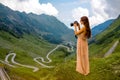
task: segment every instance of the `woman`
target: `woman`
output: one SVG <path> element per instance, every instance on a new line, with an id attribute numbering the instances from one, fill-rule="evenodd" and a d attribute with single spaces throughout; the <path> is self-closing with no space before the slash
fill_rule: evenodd
<path id="1" fill-rule="evenodd" d="M 80 23 L 84 26 L 79 30 L 78 31 L 76 24 L 74 24 L 75 32 L 75 36 L 76 34 L 78 38 L 77 39 L 77 58 L 76 71 L 84 75 L 88 75 L 89 71 L 90 73 L 89 68 L 89 63 L 88 48 L 88 44 L 87 39 L 91 37 L 91 32 L 89 24 L 89 21 L 87 17 L 86 16 L 82 16 L 84 17 L 81 17 Z"/>

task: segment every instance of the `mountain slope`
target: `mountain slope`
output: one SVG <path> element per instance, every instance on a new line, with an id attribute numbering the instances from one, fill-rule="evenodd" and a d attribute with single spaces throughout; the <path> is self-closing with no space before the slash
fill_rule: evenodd
<path id="1" fill-rule="evenodd" d="M 56 39 L 58 39 L 55 41 L 60 41 L 61 39 L 69 41 L 74 39 L 73 32 L 73 30 L 67 28 L 64 24 L 57 20 L 58 19 L 52 16 L 47 16 L 43 14 L 41 15 L 35 15 L 31 13 L 30 12 L 29 17 L 32 18 L 38 22 L 36 23 L 39 23 L 43 25 L 38 26 L 38 28 L 40 28 L 42 30 L 43 34 L 42 34 L 45 39 L 50 40 L 51 38 Z M 46 32 L 48 33 L 43 33 Z M 44 24 L 42 24 L 43 22 Z"/>
<path id="2" fill-rule="evenodd" d="M 31 69 L 14 64 L 11 62 L 12 56 L 10 56 L 8 60 L 9 60 L 10 64 L 17 66 L 17 68 L 13 68 L 5 64 L 4 65 L 5 68 L 7 72 L 12 80 L 41 80 L 46 78 L 51 74 L 52 74 L 53 69 L 45 68 L 43 68 L 40 64 L 36 63 L 33 59 L 37 57 L 43 57 L 45 61 L 49 61 L 46 58 L 47 53 L 56 47 L 56 44 L 49 43 L 48 41 L 55 43 L 60 43 L 66 39 L 71 41 L 72 30 L 71 30 L 65 26 L 62 22 L 58 21 L 55 17 L 46 15 L 38 15 L 32 14 L 21 13 L 17 11 L 14 11 L 0 4 L 0 65 L 4 63 L 1 62 L 1 60 L 4 61 L 6 56 L 7 55 L 11 52 L 17 53 L 16 54 L 15 61 L 23 65 L 29 65 L 34 66 L 39 68 L 40 70 L 35 73 L 34 72 L 33 73 Z M 52 62 L 47 64 L 47 63 L 44 65 L 57 66 L 57 64 L 59 64 L 64 62 L 64 58 L 68 56 L 70 53 L 64 48 L 60 48 L 56 50 L 55 54 L 52 59 L 54 61 Z M 42 21 L 37 20 L 32 16 L 36 16 L 40 18 L 41 20 Z M 38 61 L 42 62 L 41 59 L 38 59 Z M 69 38 L 63 36 L 67 36 L 70 35 Z M 52 23 L 54 22 L 54 20 L 57 24 Z M 43 23 L 42 16 L 44 20 L 45 19 Z M 49 23 L 46 22 L 48 21 Z M 53 22 L 51 22 L 52 20 Z"/>
<path id="3" fill-rule="evenodd" d="M 64 41 L 69 41 L 74 40 L 74 36 L 72 36 L 73 32 L 73 30 L 69 29 L 65 24 L 61 22 L 53 16 L 43 15 L 45 14 L 41 15 L 37 15 L 30 13 L 32 14 L 21 13 L 17 11 L 14 11 L 7 7 L 1 4 L 0 5 L 0 29 L 8 32 L 16 37 L 21 38 L 25 33 L 35 35 L 33 36 L 37 36 L 41 38 L 41 37 L 45 39 L 50 42 L 55 43 L 60 43 Z M 67 36 L 69 37 L 66 37 Z"/>
<path id="4" fill-rule="evenodd" d="M 28 65 L 38 67 L 40 70 L 34 73 L 33 71 L 32 73 L 32 69 L 31 69 L 24 67 L 16 65 L 11 62 L 12 56 L 10 56 L 8 60 L 9 60 L 10 64 L 17 66 L 16 68 L 11 67 L 5 64 L 4 65 L 5 68 L 7 72 L 10 76 L 11 79 L 14 80 L 14 79 L 17 80 L 41 80 L 45 78 L 51 74 L 52 74 L 53 67 L 52 69 L 46 68 L 44 68 L 33 60 L 34 58 L 39 57 L 43 57 L 45 61 L 49 61 L 46 58 L 47 53 L 56 47 L 56 45 L 54 44 L 49 43 L 43 39 L 39 39 L 38 37 L 26 34 L 24 34 L 23 38 L 17 38 L 10 34 L 4 31 L 0 31 L 0 65 L 4 63 L 1 63 L 1 60 L 4 61 L 6 56 L 7 55 L 11 52 L 17 53 L 16 54 L 15 61 L 23 65 Z M 68 56 L 69 54 L 65 48 L 61 48 L 61 49 L 56 50 L 56 52 L 52 54 L 56 54 L 54 56 L 54 58 L 52 58 L 53 62 L 46 64 L 44 65 L 57 66 L 57 64 L 63 63 L 64 62 L 64 58 Z M 38 61 L 42 62 L 41 59 L 38 59 Z M 46 74 L 46 76 L 44 75 L 41 74 Z M 65 55 L 66 54 L 68 55 Z M 50 57 L 51 59 L 51 56 Z"/>
<path id="5" fill-rule="evenodd" d="M 114 20 L 115 19 L 111 19 L 106 21 L 105 22 L 98 25 L 93 28 L 92 29 L 92 36 L 94 36 L 100 33 L 109 27 L 110 25 Z"/>
<path id="6" fill-rule="evenodd" d="M 106 30 L 105 30 L 96 36 L 94 38 L 92 42 L 89 47 L 91 48 L 89 49 L 94 51 L 91 51 L 91 55 L 90 53 L 91 56 L 94 55 L 101 57 L 100 56 L 102 57 L 104 54 L 104 53 L 108 52 L 106 51 L 110 49 L 109 48 L 113 45 L 115 41 L 120 40 L 120 17 L 119 17 L 115 20 L 114 21 Z"/>

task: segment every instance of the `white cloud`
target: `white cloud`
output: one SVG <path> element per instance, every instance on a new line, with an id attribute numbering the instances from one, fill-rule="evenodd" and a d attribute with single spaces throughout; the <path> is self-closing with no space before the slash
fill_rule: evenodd
<path id="1" fill-rule="evenodd" d="M 90 19 L 91 25 L 101 24 L 99 23 L 103 22 L 109 18 L 108 13 L 105 12 L 106 7 L 107 8 L 106 4 L 107 4 L 105 0 L 91 0 L 92 16 L 90 16 Z"/>
<path id="2" fill-rule="evenodd" d="M 0 0 L 0 4 L 1 3 L 9 7 L 14 10 L 19 10 L 17 11 L 23 12 L 23 11 L 27 13 L 31 13 L 30 12 L 37 14 L 41 14 L 44 13 L 50 15 L 54 15 L 55 17 L 58 13 L 58 10 L 50 3 L 45 4 L 41 4 L 40 5 L 39 0 Z"/>
<path id="3" fill-rule="evenodd" d="M 80 7 L 73 9 L 72 13 L 72 17 L 76 20 L 80 20 L 80 17 L 85 16 L 89 16 L 89 12 L 88 9 Z"/>
<path id="4" fill-rule="evenodd" d="M 91 0 L 90 3 L 91 7 L 91 11 L 89 12 L 90 11 L 86 8 L 80 8 L 82 7 L 75 8 L 72 12 L 73 14 L 73 18 L 79 20 L 81 16 L 88 16 L 89 17 L 90 25 L 93 26 L 101 23 L 108 19 L 109 19 L 109 17 L 108 13 L 105 12 L 105 11 L 107 7 L 107 2 L 104 0 Z"/>
<path id="5" fill-rule="evenodd" d="M 120 13 L 120 0 L 106 0 L 107 5 L 106 3 L 106 5 L 107 9 L 106 7 L 105 12 L 109 14 L 109 17 L 113 18 L 117 17 Z"/>

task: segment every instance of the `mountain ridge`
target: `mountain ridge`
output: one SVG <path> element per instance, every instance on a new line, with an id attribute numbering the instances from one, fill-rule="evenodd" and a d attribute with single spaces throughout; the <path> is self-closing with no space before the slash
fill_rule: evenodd
<path id="1" fill-rule="evenodd" d="M 1 4 L 0 5 L 0 10 L 1 8 L 0 15 L 0 29 L 3 30 L 8 31 L 8 32 L 16 37 L 21 38 L 23 34 L 28 33 L 26 34 L 31 34 L 35 36 L 41 37 L 48 41 L 48 42 L 55 43 L 62 43 L 64 41 L 70 41 L 75 39 L 73 35 L 73 30 L 68 28 L 65 24 L 58 20 L 56 17 L 43 14 L 42 15 L 38 15 L 31 13 L 27 14 L 24 12 L 14 11 L 7 7 Z"/>
<path id="2" fill-rule="evenodd" d="M 110 19 L 106 21 L 100 24 L 99 24 L 93 28 L 92 29 L 92 35 L 95 36 L 100 33 L 106 29 L 111 25 L 114 20 L 115 19 Z"/>

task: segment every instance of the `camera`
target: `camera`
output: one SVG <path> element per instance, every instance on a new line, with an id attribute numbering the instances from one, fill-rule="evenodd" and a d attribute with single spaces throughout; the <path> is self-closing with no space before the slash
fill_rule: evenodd
<path id="1" fill-rule="evenodd" d="M 74 24 L 75 23 L 71 23 L 70 26 L 72 27 Z"/>
<path id="2" fill-rule="evenodd" d="M 77 21 L 73 21 L 75 22 L 70 24 L 71 27 L 75 25 L 73 24 L 77 24 L 78 27 L 79 25 L 79 23 Z"/>
<path id="3" fill-rule="evenodd" d="M 70 23 L 71 28 L 73 26 L 74 26 L 75 23 L 76 25 L 79 26 L 79 23 L 76 21 L 74 21 L 74 23 Z M 76 40 L 77 39 L 77 35 L 75 35 Z"/>

